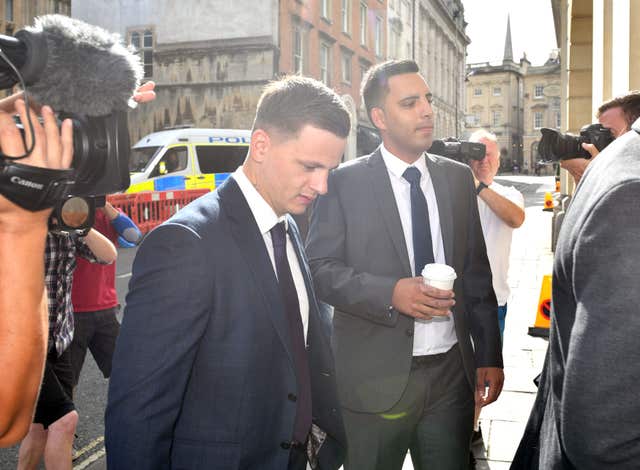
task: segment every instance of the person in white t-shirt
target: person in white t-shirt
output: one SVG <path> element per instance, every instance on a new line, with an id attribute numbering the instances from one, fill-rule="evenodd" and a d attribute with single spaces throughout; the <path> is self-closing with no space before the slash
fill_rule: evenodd
<path id="1" fill-rule="evenodd" d="M 493 277 L 493 285 L 499 306 L 498 311 L 501 337 L 503 337 L 508 298 L 510 291 L 507 279 L 512 232 L 523 224 L 525 217 L 523 196 L 518 190 L 511 186 L 503 186 L 493 180 L 500 165 L 500 153 L 496 136 L 484 130 L 478 130 L 471 135 L 470 141 L 483 143 L 486 147 L 485 159 L 479 160 L 470 160 L 470 166 L 475 178 L 478 206 L 482 228 Z"/>
<path id="2" fill-rule="evenodd" d="M 510 292 L 507 278 L 513 230 L 521 226 L 525 218 L 523 195 L 512 186 L 503 186 L 493 180 L 500 166 L 500 155 L 496 135 L 482 129 L 473 133 L 469 140 L 485 144 L 486 148 L 485 157 L 481 160 L 471 160 L 469 163 L 475 179 L 479 213 L 492 273 L 493 286 L 498 303 L 498 316 L 501 338 L 503 337 L 507 307 L 507 302 Z M 477 399 L 476 412 L 476 423 L 481 407 Z M 482 437 L 477 426 L 474 439 Z"/>

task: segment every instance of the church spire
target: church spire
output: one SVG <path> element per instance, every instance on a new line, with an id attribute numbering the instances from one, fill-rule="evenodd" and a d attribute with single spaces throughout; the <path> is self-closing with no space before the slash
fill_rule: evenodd
<path id="1" fill-rule="evenodd" d="M 511 34 L 510 23 L 510 15 L 508 15 L 507 25 L 507 29 L 505 42 L 503 62 L 513 61 L 513 54 Z"/>

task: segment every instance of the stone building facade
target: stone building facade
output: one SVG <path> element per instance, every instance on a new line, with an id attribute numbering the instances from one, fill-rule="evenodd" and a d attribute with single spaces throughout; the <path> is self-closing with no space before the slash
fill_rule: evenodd
<path id="1" fill-rule="evenodd" d="M 523 169 L 535 169 L 536 163 L 539 159 L 538 152 L 538 146 L 541 136 L 540 130 L 542 127 L 560 130 L 562 121 L 561 98 L 560 61 L 557 52 L 554 51 L 546 63 L 540 66 L 529 66 L 528 61 L 523 63 L 524 91 L 524 102 Z"/>
<path id="2" fill-rule="evenodd" d="M 344 97 L 354 116 L 354 134 L 350 141 L 350 156 L 356 156 L 355 137 L 357 123 L 363 116 L 359 95 L 360 80 L 367 68 L 386 56 L 386 0 L 260 0 L 238 0 L 231 2 L 221 0 L 176 2 L 171 0 L 84 0 L 73 4 L 73 16 L 118 32 L 139 51 L 145 65 L 146 78 L 156 81 L 157 100 L 145 105 L 143 111 L 131 113 L 130 124 L 131 137 L 134 141 L 148 133 L 170 127 L 183 126 L 233 128 L 250 128 L 261 89 L 270 80 L 283 74 L 300 73 L 322 80 Z"/>
<path id="3" fill-rule="evenodd" d="M 0 34 L 9 35 L 13 35 L 19 30 L 26 26 L 33 24 L 34 18 L 41 15 L 57 13 L 66 15 L 70 15 L 71 11 L 71 0 L 6 0 L 0 3 Z"/>
<path id="4" fill-rule="evenodd" d="M 558 128 L 561 116 L 560 95 L 560 66 L 557 52 L 553 51 L 549 60 L 542 66 L 533 66 L 524 55 L 517 64 L 513 59 L 510 24 L 508 19 L 502 65 L 493 65 L 488 63 L 468 64 L 467 69 L 466 102 L 466 123 L 465 138 L 477 129 L 484 128 L 495 134 L 498 139 L 503 170 L 510 169 L 515 165 L 522 171 L 528 172 L 533 171 L 537 160 L 537 146 L 540 139 L 540 127 Z"/>

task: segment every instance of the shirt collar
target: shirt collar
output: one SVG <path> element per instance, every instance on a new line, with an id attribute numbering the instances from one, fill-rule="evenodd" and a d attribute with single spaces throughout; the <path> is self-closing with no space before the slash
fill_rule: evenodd
<path id="1" fill-rule="evenodd" d="M 410 165 L 394 155 L 382 144 L 380 148 L 382 156 L 388 171 L 398 178 L 402 179 L 404 182 L 403 173 L 410 166 L 416 167 L 421 173 L 421 180 L 428 176 L 428 169 L 426 165 L 425 155 L 423 152 L 420 156 L 414 163 Z"/>
<path id="2" fill-rule="evenodd" d="M 239 187 L 248 204 L 260 231 L 263 235 L 270 231 L 278 222 L 285 221 L 285 229 L 288 229 L 287 220 L 285 216 L 278 217 L 272 207 L 267 203 L 247 177 L 241 165 L 232 175 Z"/>

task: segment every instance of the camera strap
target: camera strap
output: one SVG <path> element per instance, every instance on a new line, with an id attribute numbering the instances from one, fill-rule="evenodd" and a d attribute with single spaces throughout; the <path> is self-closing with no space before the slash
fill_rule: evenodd
<path id="1" fill-rule="evenodd" d="M 38 211 L 52 207 L 66 196 L 74 183 L 74 169 L 61 170 L 44 168 L 21 164 L 9 159 L 0 158 L 0 194 L 19 206 L 33 212 Z"/>

